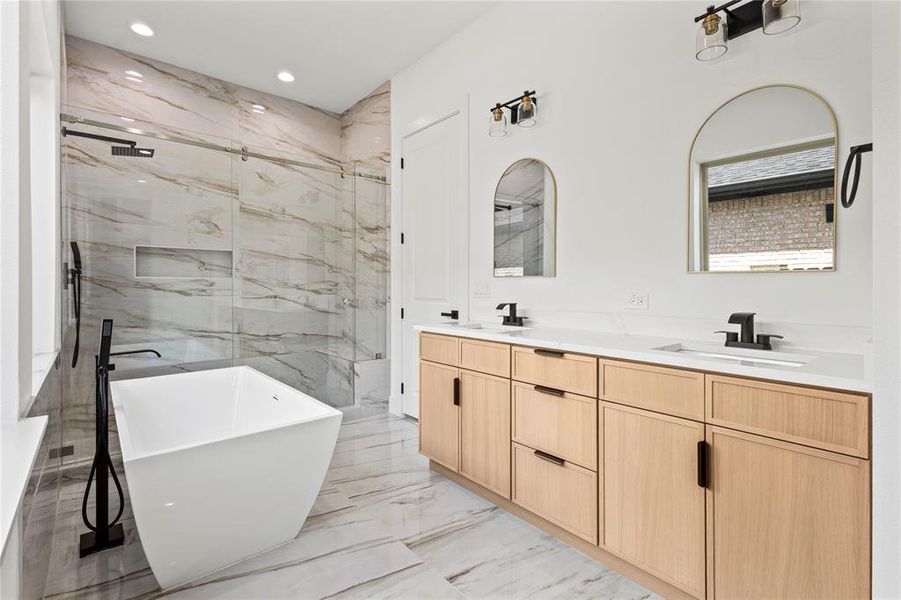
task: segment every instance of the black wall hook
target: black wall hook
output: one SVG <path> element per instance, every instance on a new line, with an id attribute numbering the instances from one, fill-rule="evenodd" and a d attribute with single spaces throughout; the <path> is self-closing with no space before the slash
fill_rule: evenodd
<path id="1" fill-rule="evenodd" d="M 855 200 L 858 188 L 861 168 L 861 154 L 873 151 L 873 143 L 851 146 L 843 173 L 841 185 L 841 202 L 843 207 L 848 208 L 852 206 Z M 848 177 L 853 163 L 854 168 L 853 181 L 849 197 L 847 191 Z"/>

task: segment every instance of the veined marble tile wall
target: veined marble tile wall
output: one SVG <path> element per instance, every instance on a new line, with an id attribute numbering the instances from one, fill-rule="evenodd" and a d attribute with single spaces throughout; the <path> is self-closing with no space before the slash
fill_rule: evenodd
<path id="1" fill-rule="evenodd" d="M 389 159 L 389 88 L 384 84 L 340 116 L 295 102 L 78 38 L 67 37 L 67 113 L 134 129 L 119 135 L 156 149 L 153 159 L 113 157 L 108 142 L 66 137 L 63 174 L 65 232 L 80 245 L 84 263 L 81 360 L 76 370 L 67 369 L 65 403 L 66 441 L 76 446 L 75 459 L 88 458 L 93 438 L 93 361 L 101 318 L 113 318 L 116 349 L 152 347 L 164 354 L 162 360 L 149 356 L 118 359 L 116 377 L 127 377 L 220 366 L 238 361 L 253 366 L 336 406 L 354 403 L 354 387 L 365 377 L 356 400 L 376 404 L 387 402 L 386 360 L 361 368 L 356 363 L 383 358 L 387 348 L 388 186 L 374 180 L 231 154 L 138 135 L 143 131 L 215 143 L 334 168 L 385 176 Z M 161 251 L 142 254 L 153 277 L 139 277 L 135 270 L 135 246 L 201 250 L 206 252 Z M 74 124 L 71 129 L 111 135 L 109 130 Z M 231 277 L 221 259 L 225 252 L 232 252 Z M 159 276 L 174 264 L 178 277 Z M 140 73 L 139 82 L 127 78 L 126 70 Z M 70 327 L 66 340 L 70 351 L 73 335 Z"/>

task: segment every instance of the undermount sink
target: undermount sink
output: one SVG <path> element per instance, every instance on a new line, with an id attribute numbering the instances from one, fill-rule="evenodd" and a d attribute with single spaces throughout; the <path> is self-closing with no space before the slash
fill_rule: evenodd
<path id="1" fill-rule="evenodd" d="M 782 352 L 732 348 L 712 345 L 676 343 L 655 348 L 657 350 L 678 353 L 682 355 L 706 359 L 758 365 L 770 365 L 799 368 L 804 366 L 813 360 L 816 356 Z"/>
<path id="2" fill-rule="evenodd" d="M 495 324 L 471 323 L 465 324 L 456 325 L 463 329 L 477 330 L 498 333 L 512 333 L 529 330 L 529 327 L 499 325 Z"/>

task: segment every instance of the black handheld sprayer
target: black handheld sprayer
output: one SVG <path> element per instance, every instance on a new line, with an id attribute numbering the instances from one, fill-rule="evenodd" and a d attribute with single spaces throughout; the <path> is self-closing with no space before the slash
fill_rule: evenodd
<path id="1" fill-rule="evenodd" d="M 80 558 L 100 551 L 122 545 L 124 538 L 123 525 L 119 522 L 124 510 L 124 494 L 109 452 L 109 372 L 115 369 L 115 365 L 109 363 L 110 357 L 123 355 L 143 353 L 153 353 L 160 357 L 158 351 L 147 349 L 111 353 L 113 323 L 112 319 L 103 319 L 102 324 L 99 351 L 95 357 L 96 443 L 95 454 L 86 486 L 82 504 L 82 519 L 90 531 L 80 537 Z M 115 518 L 109 521 L 109 494 L 108 484 L 111 475 L 118 492 L 119 508 Z M 89 520 L 87 507 L 92 483 L 96 478 L 96 508 L 94 525 Z"/>
<path id="2" fill-rule="evenodd" d="M 80 340 L 81 310 L 81 287 L 82 265 L 80 251 L 77 242 L 71 240 L 70 245 L 73 257 L 73 267 L 68 269 L 68 277 L 66 283 L 72 285 L 73 303 L 73 308 L 75 319 L 75 339 L 71 367 L 76 367 L 79 358 Z"/>

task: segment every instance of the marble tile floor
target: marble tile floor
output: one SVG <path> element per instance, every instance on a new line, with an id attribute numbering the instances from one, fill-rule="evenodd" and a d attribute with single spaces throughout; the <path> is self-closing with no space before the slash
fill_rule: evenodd
<path id="1" fill-rule="evenodd" d="M 309 599 L 317 598 L 471 599 L 561 598 L 630 599 L 658 598 L 642 587 L 455 484 L 429 471 L 426 459 L 418 455 L 417 422 L 390 416 L 375 407 L 347 409 L 328 475 L 313 510 L 298 537 L 284 546 L 251 558 L 178 589 L 161 593 L 144 556 L 130 509 L 125 510 L 126 545 L 85 559 L 77 559 L 77 540 L 83 529 L 80 520 L 80 500 L 86 472 L 72 469 L 63 481 L 58 521 L 45 597 L 119 600 L 160 598 Z"/>

